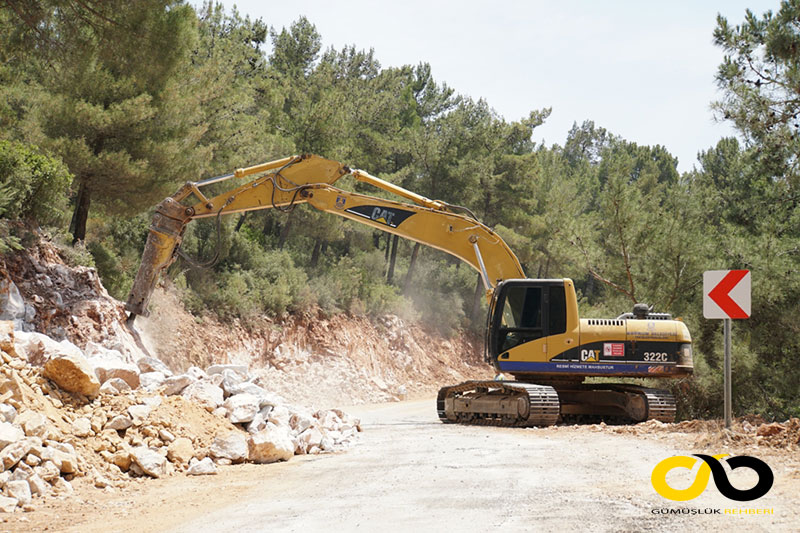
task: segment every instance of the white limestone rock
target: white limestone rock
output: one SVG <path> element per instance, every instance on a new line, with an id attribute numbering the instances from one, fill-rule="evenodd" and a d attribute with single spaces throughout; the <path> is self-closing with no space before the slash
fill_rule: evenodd
<path id="1" fill-rule="evenodd" d="M 47 418 L 42 414 L 32 410 L 22 411 L 16 418 L 14 423 L 21 427 L 27 436 L 34 436 L 44 438 L 47 436 L 50 430 Z"/>
<path id="2" fill-rule="evenodd" d="M 57 492 L 64 494 L 71 494 L 75 491 L 70 482 L 61 477 L 57 477 L 53 482 L 53 489 Z"/>
<path id="3" fill-rule="evenodd" d="M 189 463 L 196 453 L 190 439 L 185 437 L 179 437 L 169 444 L 167 452 L 167 458 L 174 463 L 181 464 L 181 465 Z"/>
<path id="4" fill-rule="evenodd" d="M 120 431 L 127 429 L 133 425 L 133 421 L 129 416 L 125 415 L 117 415 L 105 424 L 105 429 L 112 429 Z"/>
<path id="5" fill-rule="evenodd" d="M 6 471 L 13 467 L 29 453 L 35 446 L 40 447 L 43 441 L 37 437 L 26 437 L 4 447 L 0 453 L 0 461 Z"/>
<path id="6" fill-rule="evenodd" d="M 223 393 L 222 389 L 208 382 L 199 381 L 186 387 L 181 394 L 185 398 L 194 402 L 204 407 L 209 410 L 217 409 L 223 402 Z"/>
<path id="7" fill-rule="evenodd" d="M 218 473 L 216 466 L 209 456 L 200 461 L 195 458 L 191 459 L 187 473 L 189 475 L 214 475 Z"/>
<path id="8" fill-rule="evenodd" d="M 88 418 L 82 417 L 74 420 L 72 424 L 72 432 L 75 436 L 80 437 L 87 437 L 95 433 L 92 431 L 91 422 Z"/>
<path id="9" fill-rule="evenodd" d="M 0 496 L 0 512 L 5 513 L 13 513 L 18 505 L 18 500 L 15 498 L 6 497 L 4 496 Z"/>
<path id="10" fill-rule="evenodd" d="M 166 375 L 161 372 L 155 371 L 157 372 L 151 372 L 140 374 L 139 378 L 140 380 L 140 387 L 147 390 L 154 390 L 163 384 L 166 379 Z"/>
<path id="11" fill-rule="evenodd" d="M 166 457 L 144 446 L 131 449 L 131 458 L 139 467 L 143 473 L 155 478 L 163 477 L 167 474 Z"/>
<path id="12" fill-rule="evenodd" d="M 32 500 L 31 490 L 28 481 L 22 480 L 17 481 L 9 481 L 4 488 L 5 492 L 8 496 L 17 500 L 20 506 L 24 506 L 30 504 Z"/>
<path id="13" fill-rule="evenodd" d="M 138 426 L 142 425 L 149 415 L 152 410 L 151 406 L 143 405 L 132 405 L 127 410 L 130 417 L 133 425 Z"/>
<path id="14" fill-rule="evenodd" d="M 226 410 L 228 419 L 233 423 L 247 423 L 253 420 L 255 416 L 259 411 L 259 399 L 251 394 L 244 393 L 231 396 L 224 402 L 223 406 Z"/>
<path id="15" fill-rule="evenodd" d="M 133 389 L 139 387 L 139 376 L 140 372 L 138 367 L 126 361 L 122 353 L 116 350 L 111 350 L 97 344 L 91 342 L 87 344 L 86 351 L 88 359 L 101 383 L 101 384 L 112 378 L 119 378 L 123 380 Z"/>
<path id="16" fill-rule="evenodd" d="M 33 474 L 28 478 L 28 482 L 30 489 L 31 495 L 46 496 L 50 492 L 51 488 L 49 484 L 41 477 L 37 474 Z"/>
<path id="17" fill-rule="evenodd" d="M 286 429 L 273 426 L 268 427 L 256 433 L 249 435 L 248 439 L 249 457 L 249 461 L 257 463 L 269 463 L 289 460 L 294 454 L 295 446 Z"/>
<path id="18" fill-rule="evenodd" d="M 186 372 L 186 374 L 192 377 L 196 380 L 199 381 L 203 380 L 207 380 L 209 376 L 205 371 L 195 366 L 191 366 Z"/>
<path id="19" fill-rule="evenodd" d="M 131 388 L 126 381 L 120 378 L 111 378 L 101 385 L 99 392 L 103 394 L 117 394 L 131 390 Z"/>
<path id="20" fill-rule="evenodd" d="M 209 450 L 213 457 L 219 459 L 227 459 L 234 463 L 242 462 L 248 460 L 248 441 L 244 434 L 237 431 L 231 431 L 226 435 L 216 437 Z"/>
<path id="21" fill-rule="evenodd" d="M 0 406 L 0 422 L 4 422 L 13 423 L 17 414 L 17 410 L 11 405 L 3 403 Z"/>
<path id="22" fill-rule="evenodd" d="M 143 357 L 137 361 L 137 365 L 141 373 L 160 372 L 166 377 L 171 377 L 173 373 L 166 364 L 158 359 L 150 357 Z"/>
<path id="23" fill-rule="evenodd" d="M 248 367 L 246 365 L 226 364 L 216 364 L 218 365 L 213 365 L 207 368 L 206 372 L 209 376 L 217 374 L 223 374 L 224 370 L 229 370 L 237 373 L 241 375 L 243 379 L 247 379 L 249 375 L 248 371 Z"/>
<path id="24" fill-rule="evenodd" d="M 0 422 L 0 450 L 11 444 L 18 442 L 25 437 L 24 431 L 20 428 L 7 422 Z"/>
<path id="25" fill-rule="evenodd" d="M 188 386 L 198 381 L 196 378 L 188 374 L 182 374 L 166 378 L 162 385 L 162 393 L 167 396 L 179 394 Z"/>
<path id="26" fill-rule="evenodd" d="M 323 439 L 323 435 L 321 431 L 314 427 L 312 427 L 305 430 L 305 431 L 298 435 L 297 439 L 298 443 L 298 448 L 302 448 L 303 453 L 310 453 L 313 448 L 320 449 L 322 448 L 321 444 Z"/>

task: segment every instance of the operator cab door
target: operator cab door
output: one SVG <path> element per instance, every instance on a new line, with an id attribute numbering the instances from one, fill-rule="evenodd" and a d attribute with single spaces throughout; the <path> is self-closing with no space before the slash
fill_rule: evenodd
<path id="1" fill-rule="evenodd" d="M 566 304 L 563 280 L 508 280 L 498 287 L 499 292 L 495 306 L 489 333 L 489 349 L 493 358 L 508 359 L 508 350 L 557 334 L 564 333 L 566 329 Z M 526 353 L 526 358 L 546 360 L 546 341 L 541 341 L 542 347 Z"/>

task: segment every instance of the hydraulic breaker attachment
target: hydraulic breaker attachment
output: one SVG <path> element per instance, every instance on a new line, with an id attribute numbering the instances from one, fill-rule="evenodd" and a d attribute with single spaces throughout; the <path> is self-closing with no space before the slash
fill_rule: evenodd
<path id="1" fill-rule="evenodd" d="M 160 273 L 174 262 L 179 244 L 186 226 L 192 215 L 192 208 L 183 206 L 172 198 L 167 198 L 157 206 L 143 253 L 141 265 L 138 271 L 125 307 L 131 314 L 130 321 L 137 315 L 148 316 L 149 312 L 147 308 Z"/>

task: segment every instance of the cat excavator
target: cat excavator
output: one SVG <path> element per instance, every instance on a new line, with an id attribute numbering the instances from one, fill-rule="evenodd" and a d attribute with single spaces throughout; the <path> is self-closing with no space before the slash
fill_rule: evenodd
<path id="1" fill-rule="evenodd" d="M 435 406 L 442 422 L 505 426 L 548 426 L 560 421 L 603 420 L 627 423 L 653 419 L 668 423 L 676 419 L 676 400 L 669 391 L 630 384 L 586 383 L 586 377 L 644 378 L 679 378 L 693 372 L 691 336 L 685 324 L 665 313 L 653 313 L 646 304 L 636 304 L 632 311 L 611 319 L 579 319 L 575 286 L 571 279 L 527 279 L 518 259 L 499 235 L 482 223 L 467 209 L 439 200 L 432 200 L 366 173 L 315 155 L 298 155 L 238 170 L 231 174 L 187 183 L 156 207 L 139 269 L 126 304 L 131 328 L 137 315 L 148 316 L 148 303 L 161 272 L 176 260 L 187 224 L 196 219 L 215 217 L 219 228 L 220 216 L 270 208 L 286 211 L 301 203 L 443 251 L 467 263 L 480 274 L 489 301 L 484 357 L 499 373 L 495 380 L 470 381 L 440 388 Z M 411 202 L 396 201 L 344 190 L 333 186 L 337 180 L 347 175 Z M 202 190 L 210 185 L 255 175 L 255 179 L 209 199 Z M 499 379 L 510 374 L 514 380 Z"/>

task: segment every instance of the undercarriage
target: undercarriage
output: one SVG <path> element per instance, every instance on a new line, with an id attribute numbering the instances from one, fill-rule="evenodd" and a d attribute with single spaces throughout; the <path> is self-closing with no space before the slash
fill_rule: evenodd
<path id="1" fill-rule="evenodd" d="M 576 423 L 580 422 L 635 423 L 651 420 L 674 423 L 676 412 L 675 398 L 668 391 L 627 384 L 584 384 L 572 381 L 555 381 L 549 384 L 535 384 L 516 381 L 470 381 L 440 389 L 437 399 L 437 412 L 442 422 L 514 427 L 549 426 L 559 422 Z"/>

